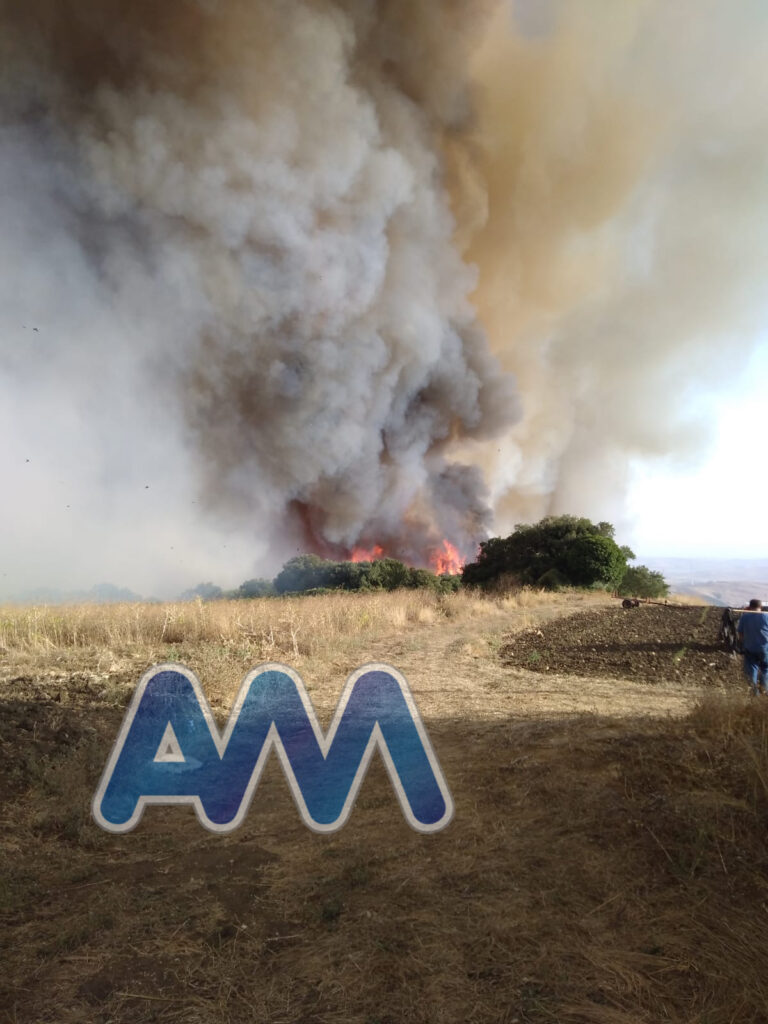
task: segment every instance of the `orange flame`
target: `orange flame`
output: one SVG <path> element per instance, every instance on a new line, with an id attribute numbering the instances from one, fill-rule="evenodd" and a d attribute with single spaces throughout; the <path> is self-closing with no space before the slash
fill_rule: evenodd
<path id="1" fill-rule="evenodd" d="M 350 561 L 357 563 L 367 561 L 373 561 L 380 558 L 384 555 L 384 549 L 379 545 L 374 545 L 372 549 L 358 548 L 353 548 L 350 558 Z"/>
<path id="2" fill-rule="evenodd" d="M 442 549 L 433 552 L 430 557 L 430 565 L 433 571 L 439 575 L 447 573 L 453 575 L 460 573 L 463 567 L 463 562 L 457 548 L 446 539 L 442 543 Z"/>
<path id="3" fill-rule="evenodd" d="M 429 567 L 435 574 L 459 574 L 462 570 L 464 562 L 457 548 L 446 539 L 444 539 L 440 548 L 433 549 L 428 558 Z M 354 547 L 349 557 L 350 561 L 355 563 L 364 562 L 370 562 L 386 557 L 384 548 L 378 543 L 369 548 L 363 547 Z"/>

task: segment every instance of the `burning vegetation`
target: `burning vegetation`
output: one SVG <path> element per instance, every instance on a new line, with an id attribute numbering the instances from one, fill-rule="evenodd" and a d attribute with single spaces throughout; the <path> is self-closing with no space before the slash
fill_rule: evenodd
<path id="1" fill-rule="evenodd" d="M 475 561 L 462 564 L 457 549 L 445 540 L 441 549 L 433 552 L 429 569 L 412 565 L 387 555 L 381 545 L 353 550 L 351 558 L 336 560 L 306 553 L 290 559 L 273 580 L 254 579 L 244 582 L 238 590 L 227 594 L 210 583 L 203 583 L 182 595 L 182 599 L 248 598 L 290 593 L 316 593 L 331 590 L 361 591 L 424 588 L 441 593 L 452 592 L 462 587 L 513 592 L 527 586 L 552 591 L 567 588 L 597 589 L 645 597 L 666 595 L 669 589 L 661 574 L 652 572 L 644 566 L 628 566 L 628 560 L 635 558 L 630 548 L 617 545 L 612 524 L 605 522 L 595 524 L 583 517 L 547 517 L 538 524 L 519 526 L 508 538 L 494 537 L 480 544 Z"/>
<path id="2" fill-rule="evenodd" d="M 456 575 L 461 573 L 465 563 L 456 547 L 444 538 L 440 547 L 429 550 L 426 555 L 426 564 L 436 575 Z M 360 547 L 354 547 L 349 560 L 355 563 L 372 562 L 388 557 L 383 547 L 377 544 L 370 548 Z"/>
<path id="3" fill-rule="evenodd" d="M 394 558 L 337 562 L 314 555 L 302 555 L 288 561 L 274 579 L 273 586 L 276 594 L 295 593 L 315 593 L 327 590 L 351 590 L 356 591 L 385 590 L 389 591 L 404 588 L 422 588 L 442 593 L 454 592 L 460 587 L 461 575 L 444 573 L 439 575 L 424 568 L 413 568 Z"/>

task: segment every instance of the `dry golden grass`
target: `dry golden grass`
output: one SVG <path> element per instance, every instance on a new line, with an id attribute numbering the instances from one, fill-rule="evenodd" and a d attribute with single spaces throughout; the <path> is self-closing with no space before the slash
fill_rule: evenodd
<path id="1" fill-rule="evenodd" d="M 597 696 L 593 714 L 563 703 L 568 693 L 582 693 L 588 680 L 547 679 L 503 668 L 497 656 L 501 634 L 580 608 L 600 598 L 527 594 L 507 601 L 394 594 L 225 605 L 2 610 L 6 653 L 0 661 L 0 787 L 3 797 L 0 879 L 0 1020 L 17 1023 L 184 1024 L 489 1024 L 733 1024 L 768 1020 L 763 952 L 768 938 L 768 701 L 748 701 L 739 693 L 712 693 L 666 717 L 651 716 L 661 687 L 648 687 L 636 704 L 620 705 L 621 680 Z M 225 838 L 205 833 L 188 808 L 149 808 L 135 833 L 110 837 L 91 822 L 88 808 L 128 698 L 149 656 L 172 654 L 191 665 L 225 708 L 246 669 L 274 654 L 301 669 L 326 717 L 335 704 L 346 674 L 369 656 L 401 667 L 411 683 L 456 803 L 455 821 L 437 836 L 417 836 L 403 821 L 381 764 L 374 762 L 348 825 L 335 835 L 319 836 L 303 828 L 275 758 L 270 761 L 243 827 Z M 539 687 L 535 715 L 521 711 L 520 691 Z M 173 640 L 164 626 L 169 609 L 186 613 Z"/>
<path id="2" fill-rule="evenodd" d="M 120 703 L 146 667 L 165 661 L 181 661 L 198 673 L 213 703 L 230 700 L 246 671 L 265 661 L 287 661 L 309 680 L 333 673 L 343 677 L 364 661 L 382 659 L 381 653 L 366 656 L 365 646 L 391 644 L 396 648 L 411 634 L 428 639 L 445 626 L 456 630 L 481 623 L 500 627 L 516 619 L 522 629 L 541 617 L 607 599 L 605 595 L 572 595 L 525 589 L 505 596 L 484 597 L 466 593 L 440 596 L 423 590 L 406 590 L 389 593 L 361 594 L 340 593 L 317 596 L 188 603 L 20 607 L 0 606 L 0 679 L 32 669 L 40 676 L 65 680 L 69 671 L 87 671 Z"/>
<path id="3" fill-rule="evenodd" d="M 524 589 L 506 596 L 486 597 L 463 592 L 442 596 L 423 590 L 402 590 L 390 593 L 335 593 L 313 597 L 288 597 L 234 601 L 118 604 L 25 607 L 12 605 L 0 606 L 0 649 L 45 653 L 53 649 L 96 647 L 116 648 L 214 642 L 231 643 L 246 641 L 265 657 L 313 653 L 344 638 L 405 628 L 410 624 L 503 615 L 513 610 L 545 607 L 561 607 L 587 595 L 555 594 L 540 590 Z"/>

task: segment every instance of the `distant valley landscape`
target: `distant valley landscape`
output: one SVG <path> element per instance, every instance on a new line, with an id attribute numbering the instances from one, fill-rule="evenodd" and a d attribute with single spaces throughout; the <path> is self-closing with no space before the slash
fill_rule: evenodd
<path id="1" fill-rule="evenodd" d="M 698 597 L 711 604 L 738 607 L 745 605 L 751 598 L 758 597 L 768 602 L 768 559 L 689 558 L 675 557 L 648 557 L 641 560 L 651 569 L 662 572 L 673 593 Z"/>

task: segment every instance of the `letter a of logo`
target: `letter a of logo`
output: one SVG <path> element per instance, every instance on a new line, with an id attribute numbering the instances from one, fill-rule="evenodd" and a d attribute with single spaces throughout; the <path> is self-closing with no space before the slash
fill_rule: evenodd
<path id="1" fill-rule="evenodd" d="M 324 833 L 336 831 L 346 823 L 376 747 L 380 751 L 405 818 L 414 830 L 427 833 L 443 829 L 453 817 L 453 802 L 405 677 L 386 664 L 366 664 L 349 677 L 327 735 L 322 734 L 313 705 L 299 676 L 283 664 L 268 664 L 257 667 L 244 680 L 224 732 L 220 733 L 197 677 L 182 665 L 159 664 L 144 675 L 133 696 L 92 804 L 94 818 L 101 827 L 113 833 L 128 832 L 140 822 L 145 804 L 193 804 L 200 822 L 211 831 L 227 833 L 242 823 L 270 751 L 275 748 L 302 819 L 311 830 Z"/>

